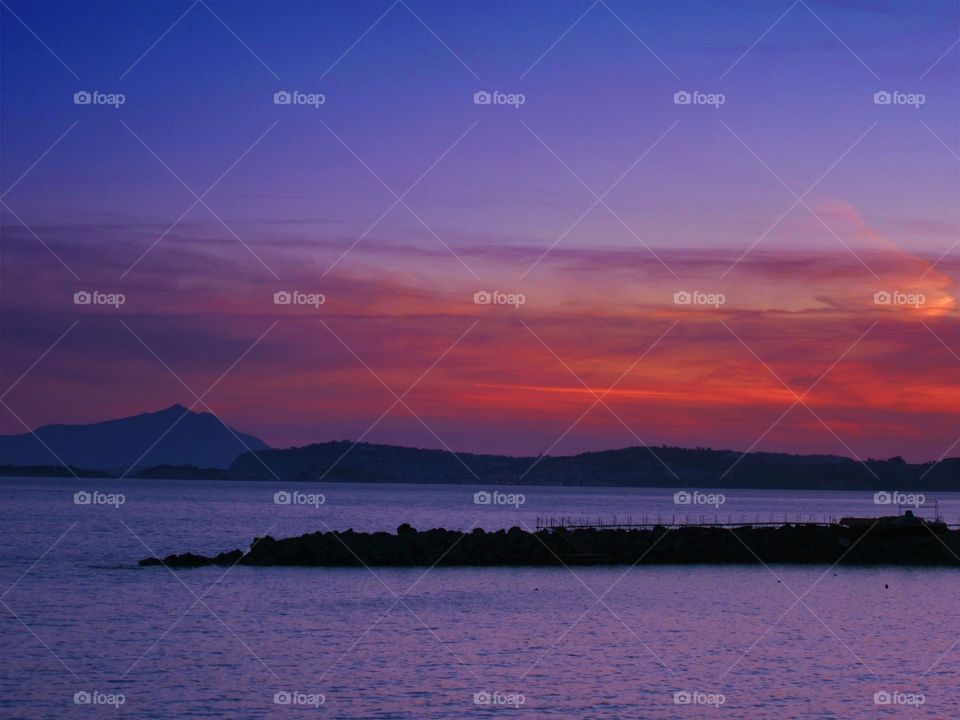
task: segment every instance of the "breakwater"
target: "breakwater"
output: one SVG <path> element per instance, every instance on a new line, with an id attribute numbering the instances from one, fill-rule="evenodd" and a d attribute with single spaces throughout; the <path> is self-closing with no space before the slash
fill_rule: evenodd
<path id="1" fill-rule="evenodd" d="M 829 524 L 787 524 L 776 527 L 659 526 L 642 529 L 606 528 L 552 528 L 533 531 L 516 527 L 492 532 L 476 529 L 469 532 L 441 529 L 419 531 L 405 524 L 396 533 L 340 531 L 316 532 L 286 539 L 255 538 L 248 551 L 235 550 L 210 557 L 189 553 L 141 559 L 140 566 L 164 565 L 177 568 L 211 565 L 286 566 L 524 566 L 670 564 L 753 564 L 758 563 L 900 565 L 960 566 L 960 532 L 938 523 L 915 520 L 906 524 L 890 517 Z"/>

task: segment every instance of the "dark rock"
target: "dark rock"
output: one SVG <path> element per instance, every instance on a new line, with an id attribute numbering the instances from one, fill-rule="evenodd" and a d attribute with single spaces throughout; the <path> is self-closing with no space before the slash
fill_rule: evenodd
<path id="1" fill-rule="evenodd" d="M 844 526 L 788 525 L 776 527 L 725 527 L 697 526 L 644 529 L 557 529 L 529 532 L 516 527 L 506 531 L 465 533 L 438 528 L 420 532 L 403 523 L 394 535 L 384 532 L 317 532 L 279 540 L 270 537 L 256 538 L 246 554 L 237 549 L 212 558 L 189 553 L 142 560 L 140 565 L 165 565 L 169 567 L 198 567 L 206 565 L 375 566 L 534 566 L 617 564 L 751 564 L 764 563 L 833 564 L 842 558 L 843 564 L 876 565 L 927 565 L 960 566 L 960 531 L 951 531 L 941 524 L 908 528 L 876 525 L 875 530 Z"/>

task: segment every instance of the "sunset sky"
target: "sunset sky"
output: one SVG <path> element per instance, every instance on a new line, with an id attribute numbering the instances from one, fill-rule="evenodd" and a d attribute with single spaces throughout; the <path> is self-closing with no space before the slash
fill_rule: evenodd
<path id="1" fill-rule="evenodd" d="M 350 438 L 479 452 L 564 454 L 644 443 L 926 460 L 960 454 L 960 327 L 957 302 L 960 261 L 960 13 L 957 3 L 842 0 L 711 2 L 352 2 L 44 3 L 9 0 L 0 11 L 2 226 L 0 310 L 0 432 L 16 433 L 45 424 L 91 422 L 181 404 L 205 409 L 276 447 Z M 124 294 L 121 307 L 73 304 L 78 290 Z M 274 292 L 323 293 L 320 307 L 274 305 Z M 122 106 L 74 104 L 78 91 L 124 94 Z M 274 104 L 277 91 L 324 94 L 320 106 Z M 523 95 L 522 106 L 474 104 L 478 90 Z M 474 304 L 475 292 L 522 293 L 521 306 Z M 674 104 L 679 91 L 723 94 L 722 106 Z M 680 292 L 723 295 L 719 306 L 676 304 Z M 922 104 L 875 104 L 878 91 L 922 97 Z"/>

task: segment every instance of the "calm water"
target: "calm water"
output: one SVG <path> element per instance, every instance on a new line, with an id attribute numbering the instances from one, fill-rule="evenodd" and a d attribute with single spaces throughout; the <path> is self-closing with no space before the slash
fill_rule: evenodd
<path id="1" fill-rule="evenodd" d="M 2 479 L 0 574 L 0 713 L 4 717 L 454 718 L 511 716 L 573 718 L 787 718 L 960 717 L 960 572 L 890 568 L 693 567 L 550 569 L 386 569 L 210 568 L 172 573 L 162 568 L 138 569 L 135 562 L 148 554 L 245 548 L 255 535 L 285 536 L 318 529 L 392 529 L 404 521 L 420 528 L 532 526 L 540 515 L 714 515 L 713 507 L 677 507 L 671 490 L 517 488 L 526 498 L 520 507 L 474 505 L 472 488 L 424 486 L 295 486 L 302 493 L 324 493 L 324 505 L 275 505 L 274 492 L 295 488 L 271 483 L 88 481 Z M 720 515 L 880 515 L 871 495 L 862 493 L 728 492 Z M 75 505 L 74 492 L 123 493 L 123 506 Z M 960 495 L 937 495 L 942 512 L 953 523 L 960 515 Z M 90 705 L 74 702 L 78 692 L 100 693 Z M 894 697 L 891 705 L 876 705 L 878 691 Z"/>

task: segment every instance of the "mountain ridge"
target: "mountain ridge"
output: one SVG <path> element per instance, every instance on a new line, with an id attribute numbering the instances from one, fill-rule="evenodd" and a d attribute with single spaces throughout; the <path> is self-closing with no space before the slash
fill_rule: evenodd
<path id="1" fill-rule="evenodd" d="M 47 424 L 27 433 L 0 436 L 0 464 L 15 466 L 42 466 L 62 463 L 87 470 L 116 471 L 167 464 L 173 465 L 186 464 L 208 467 L 226 468 L 240 454 L 249 450 L 266 450 L 269 446 L 257 437 L 226 427 L 211 413 L 193 411 L 178 403 L 161 410 L 86 424 Z"/>
<path id="2" fill-rule="evenodd" d="M 235 479 L 345 482 L 603 486 L 797 489 L 904 490 L 920 487 L 944 490 L 960 490 L 960 458 L 908 465 L 901 457 L 863 461 L 832 455 L 795 455 L 784 453 L 742 453 L 737 451 L 694 448 L 636 446 L 619 449 L 587 452 L 569 456 L 516 456 L 464 453 L 381 444 L 335 441 L 304 446 L 243 453 L 228 468 L 229 475 Z"/>

